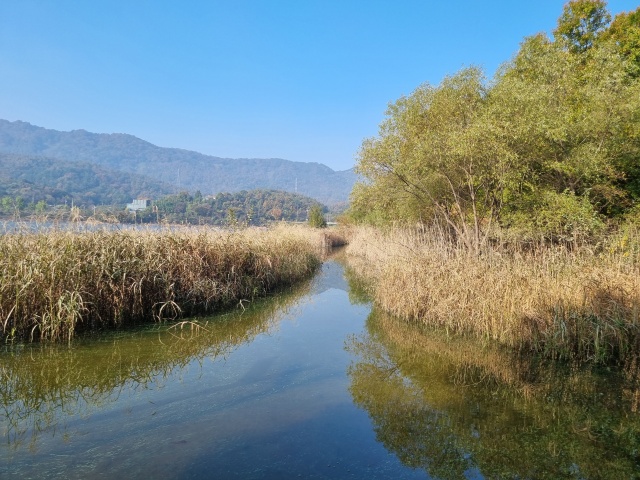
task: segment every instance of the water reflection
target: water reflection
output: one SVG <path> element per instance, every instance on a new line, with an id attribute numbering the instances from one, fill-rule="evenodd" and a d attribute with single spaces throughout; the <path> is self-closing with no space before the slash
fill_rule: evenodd
<path id="1" fill-rule="evenodd" d="M 377 438 L 407 466 L 421 469 L 438 478 L 636 478 L 640 473 L 640 418 L 637 412 L 640 383 L 636 366 L 631 364 L 623 371 L 590 371 L 564 366 L 539 364 L 476 342 L 445 338 L 434 332 L 426 332 L 374 310 L 367 321 L 366 333 L 351 338 L 347 349 L 359 358 L 349 368 L 350 390 L 356 404 L 365 409 L 372 419 Z"/>
<path id="2" fill-rule="evenodd" d="M 9 349 L 0 358 L 3 369 L 4 414 L 0 419 L 8 444 L 0 448 L 0 477 L 5 478 L 222 478 L 263 479 L 298 478 L 424 478 L 422 474 L 406 467 L 375 439 L 367 413 L 352 403 L 346 373 L 350 358 L 344 347 L 346 337 L 361 330 L 371 306 L 352 304 L 346 291 L 347 286 L 340 264 L 328 261 L 310 285 L 290 296 L 268 301 L 259 309 L 199 323 L 197 328 L 185 323 L 182 329 L 132 331 L 73 343 L 70 348 L 52 347 Z"/>
<path id="3" fill-rule="evenodd" d="M 0 429 L 9 447 L 18 448 L 27 443 L 34 449 L 41 432 L 70 434 L 65 427 L 65 419 L 88 417 L 92 413 L 116 402 L 124 392 L 161 388 L 168 378 L 178 376 L 188 365 L 225 356 L 241 345 L 249 343 L 258 335 L 273 330 L 279 322 L 311 288 L 312 283 L 308 282 L 291 293 L 283 293 L 274 298 L 245 305 L 228 314 L 169 325 L 158 325 L 143 329 L 113 333 L 103 333 L 98 337 L 85 337 L 66 347 L 58 345 L 32 344 L 6 347 L 0 353 Z"/>
<path id="4" fill-rule="evenodd" d="M 174 325 L 127 331 L 74 341 L 70 346 L 8 346 L 0 355 L 0 428 L 6 443 L 0 450 L 0 478 L 212 478 L 433 478 L 633 478 L 640 475 L 640 421 L 637 413 L 640 388 L 636 364 L 619 371 L 590 371 L 537 363 L 473 341 L 446 338 L 370 310 L 366 284 L 349 269 L 329 261 L 315 279 L 298 290 L 225 315 Z"/>

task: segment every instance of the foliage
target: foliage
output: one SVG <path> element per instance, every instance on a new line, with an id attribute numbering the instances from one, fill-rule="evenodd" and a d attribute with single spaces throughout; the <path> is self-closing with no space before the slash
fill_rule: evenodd
<path id="1" fill-rule="evenodd" d="M 81 207 L 89 207 L 101 205 L 124 205 L 133 198 L 155 194 L 169 194 L 172 189 L 167 185 L 140 175 L 109 170 L 87 163 L 68 162 L 50 158 L 0 153 L 0 198 L 8 198 L 12 203 L 19 199 L 24 203 L 20 209 L 22 213 L 33 213 L 39 201 L 49 206 L 74 204 Z M 14 209 L 0 208 L 0 215 L 14 215 Z"/>
<path id="2" fill-rule="evenodd" d="M 362 227 L 353 228 L 347 249 L 350 264 L 356 272 L 366 275 L 372 284 L 372 296 L 377 306 L 399 318 L 441 329 L 449 334 L 471 335 L 490 340 L 517 351 L 568 361 L 599 363 L 615 363 L 636 355 L 640 346 L 640 228 L 630 219 L 623 229 L 602 244 L 608 246 L 596 254 L 591 247 L 551 247 L 533 243 L 515 248 L 507 243 L 497 244 L 477 255 L 469 255 L 465 247 L 453 247 L 441 230 L 396 228 L 385 230 Z M 555 200 L 570 203 L 569 209 L 583 208 L 573 197 Z"/>
<path id="3" fill-rule="evenodd" d="M 209 229 L 174 229 L 147 231 L 132 230 L 52 231 L 41 233 L 8 233 L 0 236 L 0 336 L 5 341 L 19 336 L 29 340 L 70 340 L 77 331 L 120 326 L 143 321 L 163 320 L 228 307 L 242 299 L 249 300 L 308 277 L 320 263 L 319 238 L 290 227 L 271 230 L 216 231 Z"/>
<path id="4" fill-rule="evenodd" d="M 308 223 L 310 227 L 317 228 L 325 228 L 327 225 L 322 209 L 321 205 L 315 204 L 309 209 L 308 219 Z"/>
<path id="5" fill-rule="evenodd" d="M 601 1 L 580 0 L 567 3 L 553 41 L 541 34 L 525 39 L 516 56 L 502 67 L 491 82 L 487 82 L 478 68 L 468 68 L 444 79 L 439 86 L 424 85 L 390 105 L 377 137 L 365 140 L 358 156 L 357 172 L 365 178 L 353 189 L 351 216 L 357 221 L 375 224 L 402 223 L 409 224 L 434 222 L 448 229 L 450 237 L 476 253 L 484 246 L 496 223 L 552 242 L 592 237 L 601 231 L 605 220 L 622 215 L 640 201 L 640 80 L 634 70 L 640 49 L 635 37 L 640 12 L 618 15 L 609 27 L 610 17 Z"/>
<path id="6" fill-rule="evenodd" d="M 558 19 L 558 27 L 553 33 L 559 40 L 565 43 L 570 50 L 577 53 L 582 53 L 592 47 L 611 19 L 610 15 L 606 9 L 606 2 L 601 0 L 572 0 L 565 5 L 562 16 Z"/>
<path id="7" fill-rule="evenodd" d="M 314 199 L 297 194 L 272 190 L 253 190 L 234 193 L 222 193 L 215 196 L 204 196 L 198 191 L 192 195 L 187 192 L 163 197 L 154 202 L 153 206 L 146 210 L 136 213 L 136 221 L 145 223 L 158 222 L 198 224 L 223 225 L 237 226 L 242 225 L 263 225 L 269 222 L 278 221 L 303 222 L 307 220 L 307 212 L 318 203 Z M 121 214 L 121 220 L 126 221 L 131 219 L 130 215 Z M 327 211 L 326 207 L 320 206 L 322 212 Z"/>
<path id="8" fill-rule="evenodd" d="M 623 13 L 618 14 L 613 21 L 608 29 L 602 35 L 603 40 L 613 42 L 616 48 L 622 56 L 627 62 L 629 74 L 634 77 L 640 76 L 640 7 L 633 12 Z"/>

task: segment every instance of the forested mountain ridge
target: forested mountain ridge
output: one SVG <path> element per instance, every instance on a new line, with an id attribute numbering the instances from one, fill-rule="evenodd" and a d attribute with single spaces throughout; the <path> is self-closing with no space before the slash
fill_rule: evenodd
<path id="1" fill-rule="evenodd" d="M 275 189 L 303 194 L 327 204 L 346 202 L 357 177 L 353 170 L 335 171 L 323 164 L 298 162 L 280 159 L 237 159 L 221 158 L 181 149 L 159 147 L 129 134 L 100 134 L 79 130 L 64 132 L 38 127 L 25 122 L 0 120 L 0 152 L 32 156 L 41 156 L 59 159 L 69 162 L 81 162 L 95 164 L 107 169 L 142 175 L 173 186 L 176 191 L 200 191 L 205 194 L 257 189 Z"/>
<path id="2" fill-rule="evenodd" d="M 0 153 L 0 198 L 10 197 L 15 199 L 19 198 L 26 203 L 36 203 L 42 201 L 49 205 L 74 204 L 81 206 L 114 205 L 124 205 L 134 197 L 167 195 L 174 192 L 174 187 L 141 175 L 106 169 L 91 163 L 65 161 L 52 158 L 28 155 Z"/>

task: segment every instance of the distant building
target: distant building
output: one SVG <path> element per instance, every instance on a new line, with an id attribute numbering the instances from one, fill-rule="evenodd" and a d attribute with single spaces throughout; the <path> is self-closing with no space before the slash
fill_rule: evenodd
<path id="1" fill-rule="evenodd" d="M 135 199 L 130 203 L 127 204 L 126 209 L 130 211 L 135 211 L 142 210 L 147 208 L 151 205 L 151 201 L 150 199 L 146 199 L 142 198 L 144 199 Z"/>

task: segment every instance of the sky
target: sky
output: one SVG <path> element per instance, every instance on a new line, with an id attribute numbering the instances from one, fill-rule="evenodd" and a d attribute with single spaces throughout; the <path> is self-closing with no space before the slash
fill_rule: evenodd
<path id="1" fill-rule="evenodd" d="M 98 133 L 129 133 L 161 147 L 176 147 L 225 158 L 282 158 L 295 161 L 324 163 L 335 170 L 353 168 L 362 140 L 376 135 L 388 104 L 410 93 L 422 83 L 439 84 L 443 78 L 469 66 L 480 66 L 490 79 L 498 67 L 515 55 L 523 38 L 543 31 L 551 35 L 565 0 L 508 1 L 356 0 L 0 0 L 0 118 L 66 131 L 81 129 Z M 612 14 L 637 9 L 639 0 L 610 0 L 607 7 Z"/>

